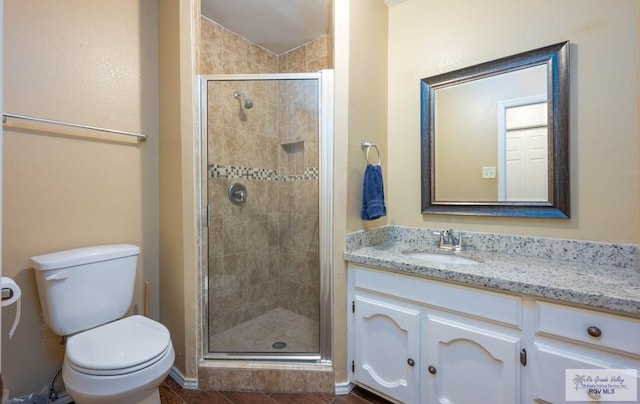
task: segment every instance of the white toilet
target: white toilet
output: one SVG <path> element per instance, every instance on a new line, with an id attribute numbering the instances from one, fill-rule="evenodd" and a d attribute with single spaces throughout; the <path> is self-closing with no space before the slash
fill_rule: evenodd
<path id="1" fill-rule="evenodd" d="M 132 302 L 139 247 L 127 244 L 115 244 L 75 249 L 32 257 L 30 262 L 34 268 L 41 306 L 45 322 L 56 334 L 67 337 L 62 375 L 67 391 L 77 404 L 91 403 L 160 404 L 158 387 L 168 374 L 173 364 L 175 356 L 168 330 L 161 324 L 143 316 L 135 315 L 120 319 L 129 309 Z"/>

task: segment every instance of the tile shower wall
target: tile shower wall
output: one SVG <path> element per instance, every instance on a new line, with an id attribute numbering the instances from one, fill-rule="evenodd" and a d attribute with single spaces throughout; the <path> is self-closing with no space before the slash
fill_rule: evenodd
<path id="1" fill-rule="evenodd" d="M 206 18 L 201 18 L 201 37 L 199 53 L 199 74 L 237 74 L 260 73 L 272 73 L 277 72 L 278 60 L 277 56 L 239 36 Z"/>
<path id="2" fill-rule="evenodd" d="M 280 144 L 279 155 L 279 173 L 281 177 L 278 199 L 280 212 L 279 237 L 280 246 L 279 303 L 282 307 L 315 320 L 319 318 L 319 253 L 318 156 L 318 136 L 319 128 L 317 104 L 317 81 L 279 81 L 279 106 L 278 123 Z"/>
<path id="3" fill-rule="evenodd" d="M 282 73 L 303 72 L 316 72 L 330 67 L 329 37 L 326 35 L 295 49 L 278 57 L 278 71 Z"/>
<path id="4" fill-rule="evenodd" d="M 277 307 L 279 246 L 278 241 L 279 214 L 277 210 L 278 192 L 277 174 L 279 141 L 275 119 L 268 120 L 265 115 L 277 116 L 276 101 L 276 86 L 274 82 L 263 83 L 234 81 L 230 82 L 214 82 L 209 86 L 208 139 L 208 160 L 210 164 L 208 176 L 208 197 L 210 209 L 209 236 L 209 305 L 218 309 L 210 311 L 209 326 L 211 335 L 248 320 Z M 227 197 L 227 187 L 234 182 L 240 182 L 247 187 L 247 203 L 234 206 Z M 237 89 L 249 95 L 254 103 L 253 109 L 246 109 L 232 96 Z"/>
<path id="5" fill-rule="evenodd" d="M 209 235 L 209 291 L 210 307 L 225 308 L 209 312 L 209 331 L 211 335 L 256 317 L 279 306 L 314 319 L 318 320 L 319 269 L 318 246 L 318 149 L 317 90 L 314 83 L 297 81 L 235 82 L 215 82 L 209 90 L 208 180 L 210 212 Z M 315 71 L 328 67 L 327 37 L 323 37 L 283 55 L 276 56 L 203 17 L 201 25 L 200 74 L 235 74 Z M 245 205 L 232 205 L 227 197 L 227 188 L 234 180 L 247 186 L 248 197 Z M 253 101 L 255 107 L 245 110 L 232 94 L 237 90 L 242 91 Z"/>

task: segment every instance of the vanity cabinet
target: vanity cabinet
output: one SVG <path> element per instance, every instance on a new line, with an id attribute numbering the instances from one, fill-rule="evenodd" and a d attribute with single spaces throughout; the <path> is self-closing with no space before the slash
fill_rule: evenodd
<path id="1" fill-rule="evenodd" d="M 348 270 L 350 314 L 349 319 L 349 356 L 352 382 L 395 401 L 408 404 L 443 403 L 459 404 L 476 403 L 565 403 L 566 369 L 640 369 L 640 320 L 634 318 L 544 301 L 528 296 L 486 290 L 350 264 Z"/>
<path id="2" fill-rule="evenodd" d="M 349 274 L 351 307 L 350 328 L 350 346 L 353 382 L 401 403 L 434 403 L 439 402 L 462 403 L 498 403 L 510 404 L 518 402 L 520 395 L 520 344 L 519 331 L 521 304 L 518 297 L 460 287 L 444 283 L 392 274 L 358 267 L 350 267 Z"/>

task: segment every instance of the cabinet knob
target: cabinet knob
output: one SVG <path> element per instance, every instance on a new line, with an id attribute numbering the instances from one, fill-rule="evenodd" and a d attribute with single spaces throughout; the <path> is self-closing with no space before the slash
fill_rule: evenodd
<path id="1" fill-rule="evenodd" d="M 600 328 L 595 326 L 591 326 L 587 328 L 587 331 L 590 336 L 597 338 L 601 336 L 602 334 L 602 332 Z"/>
<path id="2" fill-rule="evenodd" d="M 408 365 L 413 367 L 415 364 L 414 360 L 410 358 L 408 360 L 407 358 L 407 363 Z"/>
<path id="3" fill-rule="evenodd" d="M 594 400 L 598 400 L 598 401 L 602 398 L 600 393 L 596 392 L 588 392 L 587 395 L 590 399 Z"/>
<path id="4" fill-rule="evenodd" d="M 433 366 L 429 366 L 428 368 L 428 372 L 433 375 L 435 375 L 437 371 L 435 367 Z"/>

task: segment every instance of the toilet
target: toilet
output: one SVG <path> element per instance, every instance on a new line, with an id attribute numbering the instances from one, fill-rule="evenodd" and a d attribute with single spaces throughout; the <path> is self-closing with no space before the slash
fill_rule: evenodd
<path id="1" fill-rule="evenodd" d="M 133 296 L 139 247 L 128 244 L 113 244 L 73 249 L 32 257 L 31 262 L 35 275 L 43 316 L 46 323 L 56 334 L 66 337 L 65 357 L 63 362 L 62 377 L 68 393 L 76 404 L 92 403 L 160 404 L 158 387 L 167 376 L 174 362 L 175 355 L 169 332 L 165 326 L 144 316 L 136 315 L 122 318 L 130 308 Z"/>

